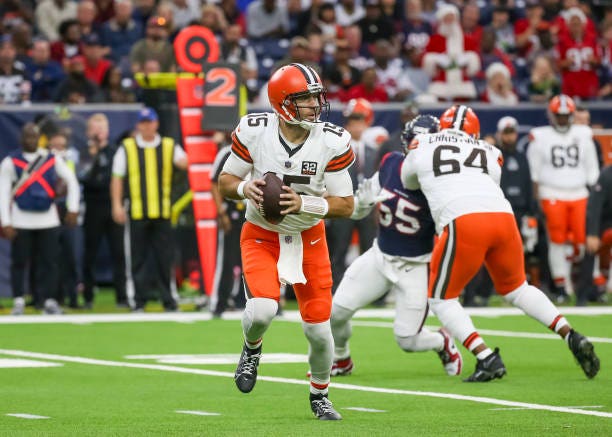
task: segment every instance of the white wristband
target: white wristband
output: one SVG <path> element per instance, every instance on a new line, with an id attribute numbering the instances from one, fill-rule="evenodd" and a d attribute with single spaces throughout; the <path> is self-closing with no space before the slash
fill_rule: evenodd
<path id="1" fill-rule="evenodd" d="M 237 187 L 237 194 L 240 198 L 241 199 L 245 199 L 246 197 L 244 193 L 244 188 L 247 183 L 248 182 L 243 180 L 242 183 L 241 181 Z"/>
<path id="2" fill-rule="evenodd" d="M 304 195 L 300 195 L 302 202 L 300 212 L 322 218 L 326 215 L 329 209 L 329 205 L 326 199 L 321 197 Z"/>

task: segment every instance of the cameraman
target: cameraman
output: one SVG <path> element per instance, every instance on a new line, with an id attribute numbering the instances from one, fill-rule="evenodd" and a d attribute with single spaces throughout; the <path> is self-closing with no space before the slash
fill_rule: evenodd
<path id="1" fill-rule="evenodd" d="M 117 149 L 114 145 L 109 145 L 109 124 L 106 115 L 99 113 L 91 115 L 87 122 L 87 128 L 88 148 L 83 158 L 84 164 L 81 169 L 80 178 L 83 185 L 83 192 L 85 204 L 84 229 L 85 252 L 83 266 L 83 271 L 85 308 L 92 308 L 94 299 L 95 273 L 96 260 L 102 239 L 106 238 L 110 250 L 113 267 L 113 280 L 115 287 L 115 296 L 117 307 L 127 307 L 125 268 L 123 244 L 123 226 L 118 224 L 113 221 L 111 212 L 110 187 L 113 157 Z"/>

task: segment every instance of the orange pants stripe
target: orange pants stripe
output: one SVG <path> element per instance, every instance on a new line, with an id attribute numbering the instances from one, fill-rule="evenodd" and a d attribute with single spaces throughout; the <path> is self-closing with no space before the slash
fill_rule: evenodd
<path id="1" fill-rule="evenodd" d="M 429 285 L 429 297 L 444 299 L 457 298 L 467 284 L 479 270 L 484 263 L 493 281 L 497 293 L 504 295 L 516 289 L 526 281 L 522 241 L 513 214 L 501 212 L 497 213 L 474 213 L 458 217 L 445 227 L 434 247 L 432 255 Z"/>
<path id="2" fill-rule="evenodd" d="M 331 290 L 332 286 L 331 265 L 326 241 L 324 221 L 301 233 L 303 245 L 303 272 L 307 280 L 306 284 L 297 284 L 293 285 L 302 318 L 306 323 L 319 323 L 329 320 L 331 314 L 332 296 Z M 247 290 L 249 297 L 271 298 L 278 301 L 280 297 L 280 283 L 278 277 L 277 263 L 280 251 L 279 240 L 279 234 L 275 232 L 266 230 L 247 221 L 242 227 L 241 238 L 242 266 Z"/>
<path id="3" fill-rule="evenodd" d="M 546 225 L 549 237 L 553 243 L 562 244 L 569 242 L 576 244 L 584 244 L 586 239 L 586 220 L 587 198 L 572 201 L 552 200 L 545 199 L 541 201 L 541 207 L 546 219 Z"/>

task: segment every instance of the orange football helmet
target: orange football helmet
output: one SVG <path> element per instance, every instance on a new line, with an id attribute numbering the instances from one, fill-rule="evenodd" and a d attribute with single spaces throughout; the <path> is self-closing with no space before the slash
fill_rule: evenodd
<path id="1" fill-rule="evenodd" d="M 314 124 L 320 122 L 320 116 L 324 110 L 327 116 L 329 109 L 329 104 L 326 98 L 326 91 L 318 74 L 313 68 L 299 63 L 293 63 L 284 66 L 277 70 L 271 77 L 268 83 L 268 95 L 270 103 L 275 111 L 282 119 L 291 124 L 297 124 L 308 129 L 312 128 Z M 306 97 L 310 95 L 314 96 L 317 102 L 315 106 L 300 106 L 295 100 Z M 313 120 L 306 119 L 303 114 L 300 114 L 300 110 L 306 108 L 314 109 L 315 115 Z"/>
<path id="2" fill-rule="evenodd" d="M 464 105 L 454 105 L 445 111 L 440 118 L 440 129 L 453 129 L 460 130 L 467 133 L 475 138 L 479 138 L 480 134 L 480 123 L 478 118 L 475 113 L 471 108 Z"/>
<path id="3" fill-rule="evenodd" d="M 372 125 L 374 118 L 374 112 L 371 103 L 367 99 L 363 98 L 352 98 L 348 103 L 343 113 L 344 117 L 348 117 L 357 115 L 359 116 L 363 116 L 368 126 Z"/>
<path id="4" fill-rule="evenodd" d="M 550 122 L 554 129 L 560 132 L 567 132 L 572 124 L 576 106 L 572 98 L 566 95 L 562 94 L 552 98 L 549 103 L 548 108 L 548 117 Z"/>

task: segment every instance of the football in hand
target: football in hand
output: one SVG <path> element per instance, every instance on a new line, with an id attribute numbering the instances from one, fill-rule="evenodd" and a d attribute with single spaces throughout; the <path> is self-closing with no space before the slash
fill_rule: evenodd
<path id="1" fill-rule="evenodd" d="M 263 192 L 263 201 L 259 208 L 262 215 L 270 224 L 279 224 L 285 216 L 280 213 L 284 208 L 279 203 L 281 199 L 280 195 L 285 192 L 282 188 L 283 184 L 282 180 L 272 172 L 268 172 L 264 174 L 263 179 L 266 183 L 261 189 Z"/>

